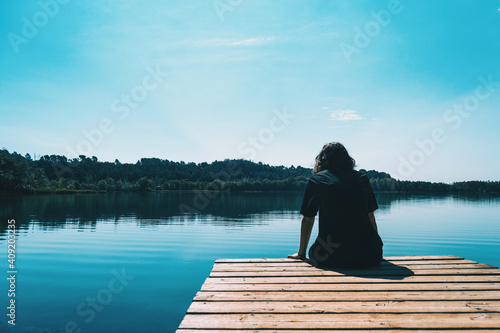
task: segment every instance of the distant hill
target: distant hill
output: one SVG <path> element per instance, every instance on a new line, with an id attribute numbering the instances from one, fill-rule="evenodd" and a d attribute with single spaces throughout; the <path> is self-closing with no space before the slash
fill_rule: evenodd
<path id="1" fill-rule="evenodd" d="M 15 152 L 10 153 L 4 149 L 0 151 L 0 192 L 54 192 L 61 193 L 84 192 L 143 191 L 178 190 L 279 191 L 303 191 L 312 172 L 310 168 L 296 167 L 273 166 L 241 159 L 198 163 L 177 162 L 155 158 L 143 158 L 135 163 L 101 162 L 95 157 L 90 158 L 83 155 L 73 159 L 58 155 L 45 155 L 34 161 L 29 154 L 23 156 Z M 413 193 L 500 193 L 500 182 L 462 182 L 450 184 L 425 182 L 402 181 L 392 178 L 388 173 L 371 170 L 359 170 L 366 172 L 375 191 Z"/>

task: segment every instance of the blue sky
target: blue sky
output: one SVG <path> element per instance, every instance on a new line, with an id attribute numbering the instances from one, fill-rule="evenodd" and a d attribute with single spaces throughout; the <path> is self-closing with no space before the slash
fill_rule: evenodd
<path id="1" fill-rule="evenodd" d="M 200 162 L 234 158 L 244 158 L 276 165 L 311 167 L 323 144 L 332 140 L 344 143 L 361 168 L 384 171 L 399 179 L 453 182 L 464 180 L 499 180 L 500 102 L 500 1 L 301 1 L 287 0 L 265 1 L 252 0 L 164 1 L 93 1 L 43 0 L 35 1 L 3 2 L 0 6 L 1 51 L 0 56 L 0 147 L 23 154 L 59 154 L 73 157 L 82 154 L 109 161 L 134 162 L 143 157 Z"/>

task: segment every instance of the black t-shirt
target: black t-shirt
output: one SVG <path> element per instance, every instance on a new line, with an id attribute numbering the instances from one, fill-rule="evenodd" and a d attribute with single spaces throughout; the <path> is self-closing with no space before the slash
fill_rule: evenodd
<path id="1" fill-rule="evenodd" d="M 315 173 L 309 180 L 305 193 L 300 213 L 308 217 L 316 216 L 319 209 L 319 230 L 318 237 L 312 247 L 322 247 L 322 249 L 313 248 L 316 251 L 310 251 L 310 259 L 327 258 L 322 261 L 329 262 L 329 266 L 342 262 L 345 266 L 347 261 L 360 261 L 359 266 L 363 266 L 362 261 L 371 255 L 375 251 L 381 253 L 382 241 L 369 220 L 368 213 L 376 210 L 378 206 L 372 189 L 368 177 L 364 174 L 354 170 L 335 174 L 328 170 Z M 321 252 L 325 255 L 317 255 Z"/>

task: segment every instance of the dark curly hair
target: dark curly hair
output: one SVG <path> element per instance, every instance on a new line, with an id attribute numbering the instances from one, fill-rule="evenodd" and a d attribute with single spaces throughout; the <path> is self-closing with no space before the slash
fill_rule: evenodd
<path id="1" fill-rule="evenodd" d="M 348 153 L 345 147 L 340 143 L 336 142 L 332 142 L 324 145 L 321 151 L 317 156 L 315 165 L 313 169 L 313 174 L 325 170 L 330 170 L 334 172 L 342 172 L 346 171 L 353 170 L 355 166 L 355 161 Z"/>

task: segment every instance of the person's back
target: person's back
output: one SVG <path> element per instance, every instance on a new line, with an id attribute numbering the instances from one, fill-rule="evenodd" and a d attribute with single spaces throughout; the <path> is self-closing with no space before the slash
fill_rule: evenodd
<path id="1" fill-rule="evenodd" d="M 308 182 L 300 214 L 304 215 L 301 237 L 301 244 L 298 254 L 305 253 L 314 217 L 319 209 L 319 230 L 318 237 L 309 250 L 310 261 L 316 266 L 323 267 L 366 267 L 378 265 L 382 259 L 382 242 L 378 234 L 373 213 L 378 207 L 367 176 L 353 169 L 354 161 L 340 143 L 333 143 L 324 146 L 322 153 L 326 150 L 330 150 L 330 161 L 335 159 L 345 161 L 341 165 L 333 163 L 325 164 L 333 167 L 322 170 L 315 168 L 315 172 Z M 322 158 L 321 152 L 316 161 Z M 304 247 L 304 239 L 308 239 Z M 328 156 L 328 151 L 324 155 Z"/>
<path id="2" fill-rule="evenodd" d="M 376 201 L 370 196 L 371 190 L 367 176 L 355 171 L 334 175 L 329 169 L 313 175 L 310 180 L 313 185 L 310 193 L 306 192 L 306 196 L 311 194 L 319 196 L 319 229 L 318 238 L 309 251 L 309 258 L 314 265 L 325 267 L 364 267 L 377 265 L 381 259 L 382 242 L 369 219 L 368 213 L 374 211 L 377 207 Z M 304 206 L 302 211 L 307 217 L 313 207 Z M 304 201 L 309 202 L 309 198 Z"/>

